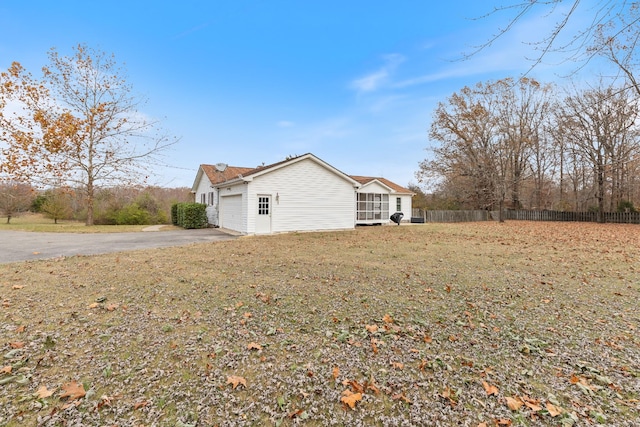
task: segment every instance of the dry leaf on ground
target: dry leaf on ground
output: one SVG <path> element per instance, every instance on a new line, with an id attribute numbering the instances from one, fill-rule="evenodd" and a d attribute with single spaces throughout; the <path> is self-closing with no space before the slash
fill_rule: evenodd
<path id="1" fill-rule="evenodd" d="M 498 394 L 498 389 L 496 386 L 492 385 L 491 385 L 485 381 L 482 381 L 482 384 L 485 390 L 487 395 L 489 396 Z"/>
<path id="2" fill-rule="evenodd" d="M 76 400 L 81 398 L 85 396 L 86 392 L 82 383 L 78 383 L 78 382 L 74 380 L 68 383 L 67 383 L 62 386 L 62 393 L 60 394 L 60 398 L 68 397 L 70 401 L 71 400 Z"/>
<path id="3" fill-rule="evenodd" d="M 563 412 L 563 409 L 560 407 L 547 402 L 546 405 L 545 404 L 547 410 L 552 417 L 555 417 L 559 415 Z"/>
<path id="4" fill-rule="evenodd" d="M 247 383 L 245 378 L 238 376 L 233 375 L 227 377 L 227 383 L 225 384 L 232 384 L 233 389 L 236 389 L 239 385 L 243 385 L 246 389 Z"/>
<path id="5" fill-rule="evenodd" d="M 352 390 L 347 389 L 342 392 L 342 396 L 340 400 L 340 401 L 346 405 L 348 405 L 351 409 L 355 409 L 356 403 L 362 400 L 362 393 L 354 393 L 350 391 Z"/>
<path id="6" fill-rule="evenodd" d="M 506 400 L 508 408 L 513 411 L 518 411 L 520 408 L 524 403 L 519 397 L 514 397 L 516 398 L 510 397 L 506 397 Z"/>
<path id="7" fill-rule="evenodd" d="M 48 390 L 46 386 L 42 384 L 37 390 L 34 395 L 38 398 L 41 399 L 49 397 L 53 394 L 53 390 Z"/>

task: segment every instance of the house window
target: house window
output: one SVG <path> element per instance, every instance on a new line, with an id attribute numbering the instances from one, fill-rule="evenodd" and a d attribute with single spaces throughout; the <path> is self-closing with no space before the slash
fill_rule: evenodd
<path id="1" fill-rule="evenodd" d="M 206 195 L 207 194 L 203 193 L 201 195 L 201 202 L 202 204 L 206 204 Z"/>
<path id="2" fill-rule="evenodd" d="M 208 204 L 211 206 L 215 205 L 214 204 L 214 194 L 213 192 L 209 192 L 208 195 Z"/>
<path id="3" fill-rule="evenodd" d="M 261 196 L 259 197 L 258 198 L 258 215 L 269 215 L 269 208 L 270 210 L 269 202 L 270 198 L 265 196 Z"/>
<path id="4" fill-rule="evenodd" d="M 369 193 L 357 193 L 357 221 L 380 222 L 389 218 L 389 194 Z"/>
<path id="5" fill-rule="evenodd" d="M 402 210 L 402 206 L 401 199 L 402 198 L 398 197 L 396 199 L 396 212 L 401 212 Z"/>

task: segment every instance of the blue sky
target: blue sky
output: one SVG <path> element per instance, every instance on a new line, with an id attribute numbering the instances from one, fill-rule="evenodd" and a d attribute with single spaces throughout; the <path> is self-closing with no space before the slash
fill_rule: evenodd
<path id="1" fill-rule="evenodd" d="M 251 167 L 280 161 L 287 156 L 311 152 L 346 173 L 356 175 L 382 176 L 402 185 L 416 182 L 414 175 L 421 160 L 428 156 L 428 132 L 435 105 L 466 85 L 504 77 L 516 77 L 531 66 L 524 56 L 533 55 L 525 42 L 536 40 L 554 24 L 543 16 L 530 15 L 507 36 L 466 62 L 454 60 L 486 40 L 508 21 L 507 14 L 474 21 L 493 8 L 491 1 L 464 0 L 440 1 L 415 0 L 399 1 L 241 1 L 58 1 L 0 0 L 0 69 L 5 69 L 16 60 L 35 75 L 47 61 L 47 51 L 53 47 L 66 56 L 78 42 L 111 54 L 128 70 L 127 78 L 135 92 L 148 100 L 140 112 L 162 120 L 163 129 L 181 140 L 168 155 L 166 167 L 151 179 L 153 184 L 170 187 L 191 186 L 199 164 L 223 162 L 236 166 Z M 543 64 L 530 75 L 545 81 L 555 80 L 571 64 Z M 581 25 L 579 15 L 573 24 Z"/>

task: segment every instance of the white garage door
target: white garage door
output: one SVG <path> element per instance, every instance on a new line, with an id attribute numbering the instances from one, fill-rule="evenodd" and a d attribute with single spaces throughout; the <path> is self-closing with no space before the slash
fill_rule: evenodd
<path id="1" fill-rule="evenodd" d="M 220 226 L 227 229 L 239 231 L 244 231 L 242 227 L 242 195 L 235 195 L 231 196 L 225 196 L 221 197 L 220 208 L 220 218 L 221 216 Z"/>

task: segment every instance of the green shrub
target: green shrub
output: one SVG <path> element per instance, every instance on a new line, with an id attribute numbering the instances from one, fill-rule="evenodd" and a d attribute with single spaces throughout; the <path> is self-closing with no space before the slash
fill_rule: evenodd
<path id="1" fill-rule="evenodd" d="M 114 216 L 115 223 L 118 225 L 142 225 L 151 223 L 151 216 L 148 211 L 141 208 L 138 204 L 134 202 L 117 211 Z"/>
<path id="2" fill-rule="evenodd" d="M 619 212 L 636 212 L 633 202 L 626 200 L 622 200 L 618 203 L 617 210 Z"/>
<path id="3" fill-rule="evenodd" d="M 206 205 L 198 203 L 179 203 L 177 206 L 177 225 L 187 229 L 205 228 L 208 226 L 208 222 L 206 214 Z"/>
<path id="4" fill-rule="evenodd" d="M 175 203 L 171 205 L 171 221 L 172 225 L 177 226 L 178 224 L 178 207 L 179 203 Z"/>

